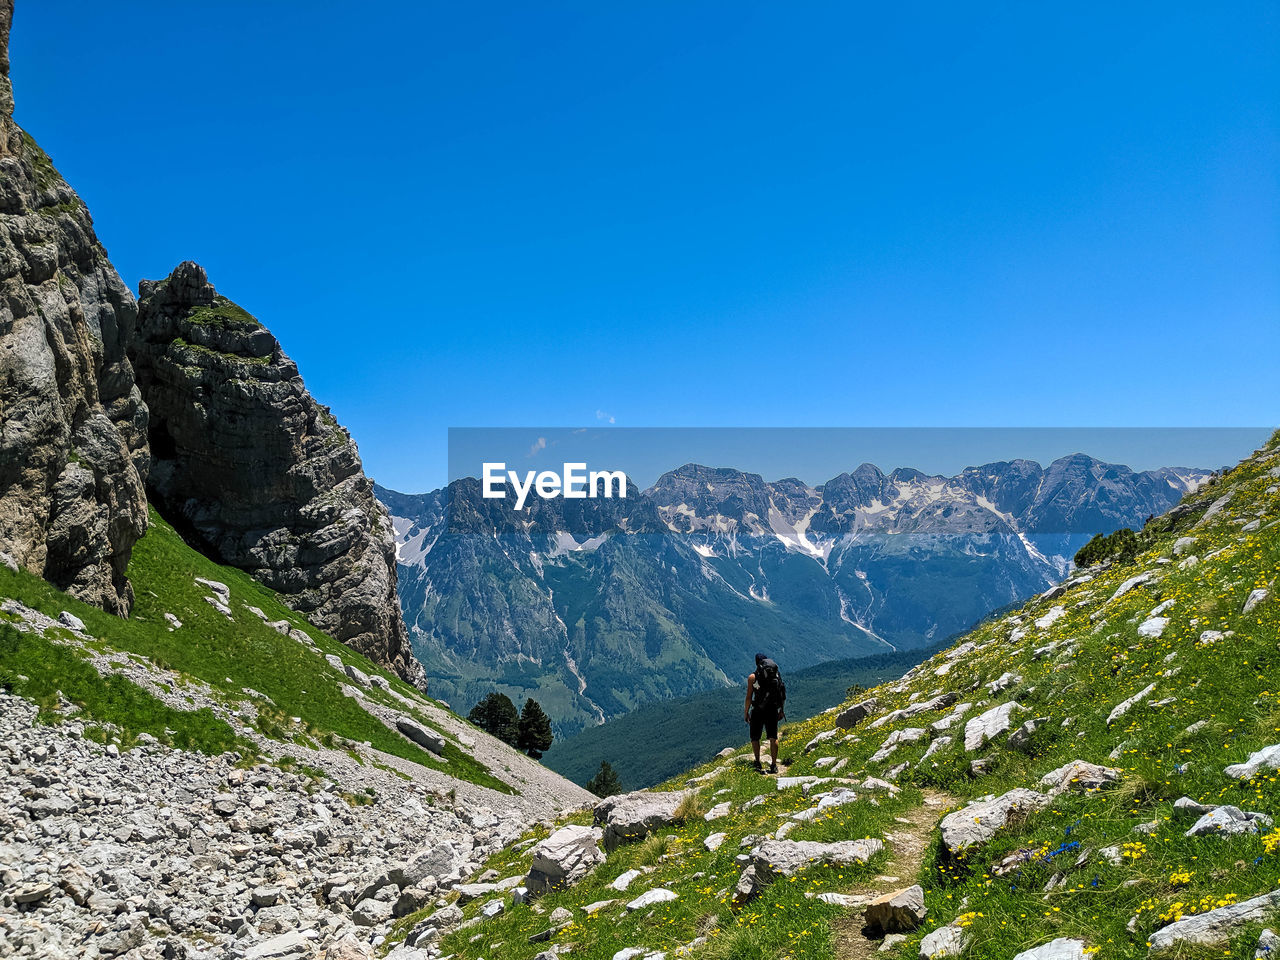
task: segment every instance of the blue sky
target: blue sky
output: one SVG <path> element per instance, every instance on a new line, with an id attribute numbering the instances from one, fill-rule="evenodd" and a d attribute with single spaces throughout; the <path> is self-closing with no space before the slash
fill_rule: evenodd
<path id="1" fill-rule="evenodd" d="M 1275 4 L 988 5 L 718 4 L 168 3 L 19 0 L 11 46 L 18 116 L 90 205 L 100 235 L 127 283 L 165 275 L 182 258 L 201 261 L 218 289 L 264 319 L 298 363 L 310 388 L 356 435 L 369 472 L 389 487 L 423 491 L 445 480 L 448 426 L 544 424 L 645 426 L 1232 425 L 1276 423 L 1280 314 L 1280 21 Z"/>

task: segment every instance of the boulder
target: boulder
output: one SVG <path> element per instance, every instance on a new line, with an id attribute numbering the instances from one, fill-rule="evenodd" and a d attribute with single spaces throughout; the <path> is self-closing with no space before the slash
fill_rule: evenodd
<path id="1" fill-rule="evenodd" d="M 1267 599 L 1269 595 L 1269 590 L 1265 588 L 1258 588 L 1251 591 L 1242 609 L 1242 615 L 1249 615 L 1256 609 L 1258 605 Z"/>
<path id="2" fill-rule="evenodd" d="M 401 863 L 391 867 L 388 872 L 390 881 L 401 887 L 412 887 L 431 888 L 439 879 L 448 877 L 458 869 L 462 858 L 448 845 L 441 844 L 419 852 L 409 859 L 407 863 Z"/>
<path id="3" fill-rule="evenodd" d="M 817 733 L 805 746 L 802 752 L 806 754 L 810 753 L 823 743 L 833 739 L 841 735 L 841 731 L 838 728 Z"/>
<path id="4" fill-rule="evenodd" d="M 626 909 L 631 912 L 643 909 L 660 903 L 673 901 L 679 899 L 679 895 L 669 889 L 661 888 L 652 888 L 626 904 Z"/>
<path id="5" fill-rule="evenodd" d="M 1269 920 L 1280 907 L 1280 889 L 1245 901 L 1184 918 L 1155 931 L 1148 938 L 1150 954 L 1157 954 L 1173 948 L 1192 944 L 1212 946 L 1225 943 L 1245 926 Z"/>
<path id="6" fill-rule="evenodd" d="M 82 620 L 68 611 L 63 610 L 59 615 L 58 620 L 60 624 L 74 631 L 80 632 L 84 632 L 86 628 Z"/>
<path id="7" fill-rule="evenodd" d="M 1085 943 L 1079 940 L 1064 938 L 1058 938 L 1050 942 L 1020 953 L 1015 956 L 1014 960 L 1086 960 Z"/>
<path id="8" fill-rule="evenodd" d="M 727 816 L 731 813 L 732 805 L 730 802 L 726 801 L 712 807 L 703 817 L 706 822 L 710 822 Z"/>
<path id="9" fill-rule="evenodd" d="M 353 920 L 357 925 L 374 927 L 389 922 L 393 917 L 394 903 L 370 897 L 360 901 L 353 910 Z"/>
<path id="10" fill-rule="evenodd" d="M 1121 718 L 1136 704 L 1148 696 L 1155 689 L 1155 685 L 1153 682 L 1131 697 L 1123 701 L 1114 708 L 1110 713 L 1107 720 L 1107 724 L 1110 725 Z"/>
<path id="11" fill-rule="evenodd" d="M 1137 632 L 1140 637 L 1147 638 L 1159 638 L 1170 623 L 1170 618 L 1161 616 L 1156 616 L 1148 619 L 1139 625 Z"/>
<path id="12" fill-rule="evenodd" d="M 532 848 L 532 865 L 524 884 L 532 894 L 538 894 L 572 885 L 605 860 L 605 856 L 598 845 L 602 832 L 595 828 L 578 825 L 570 825 L 559 829 Z"/>
<path id="13" fill-rule="evenodd" d="M 1174 815 L 1181 818 L 1197 818 L 1215 809 L 1214 805 L 1203 804 L 1193 800 L 1189 797 L 1183 796 L 1174 802 Z"/>
<path id="14" fill-rule="evenodd" d="M 1036 627 L 1041 630 L 1046 630 L 1066 613 L 1065 608 L 1060 605 L 1055 605 L 1045 614 L 1034 621 Z"/>
<path id="15" fill-rule="evenodd" d="M 1082 760 L 1075 760 L 1054 770 L 1040 778 L 1040 785 L 1049 787 L 1050 796 L 1056 796 L 1069 791 L 1082 792 L 1096 791 L 1119 781 L 1122 775 L 1120 770 L 1095 764 Z"/>
<path id="16" fill-rule="evenodd" d="M 1124 581 L 1113 594 L 1109 602 L 1118 599 L 1137 587 L 1150 582 L 1156 577 L 1155 571 L 1146 571 Z"/>
<path id="17" fill-rule="evenodd" d="M 330 944 L 324 954 L 325 960 L 373 960 L 374 956 L 372 948 L 367 944 L 362 943 L 353 936 L 349 935 Z"/>
<path id="18" fill-rule="evenodd" d="M 594 820 L 597 825 L 603 824 L 603 842 L 607 851 L 612 851 L 623 843 L 641 840 L 653 829 L 674 823 L 676 810 L 693 791 L 654 792 L 644 790 L 606 798 L 594 807 Z"/>
<path id="19" fill-rule="evenodd" d="M 940 825 L 941 835 L 945 852 L 953 857 L 968 848 L 986 843 L 1002 829 L 1014 815 L 1021 812 L 1042 810 L 1051 804 L 1052 796 L 1023 788 L 1016 788 L 1000 796 L 977 801 L 943 818 Z"/>
<path id="20" fill-rule="evenodd" d="M 880 701 L 874 697 L 852 705 L 838 713 L 835 719 L 835 725 L 842 729 L 850 729 L 880 710 L 881 706 Z"/>
<path id="21" fill-rule="evenodd" d="M 924 902 L 924 892 L 922 886 L 914 885 L 879 897 L 871 901 L 866 907 L 865 918 L 866 925 L 872 929 L 888 934 L 909 932 L 917 928 L 924 920 L 928 912 Z"/>
<path id="22" fill-rule="evenodd" d="M 17 887 L 12 894 L 14 902 L 21 905 L 28 905 L 40 902 L 47 898 L 53 889 L 53 884 L 46 882 L 28 882 Z"/>
<path id="23" fill-rule="evenodd" d="M 1048 722 L 1049 717 L 1039 717 L 1026 721 L 1009 735 L 1007 742 L 1008 748 L 1027 753 L 1032 752 L 1034 742 L 1033 738 L 1036 731 L 1043 724 Z"/>
<path id="24" fill-rule="evenodd" d="M 1263 770 L 1280 770 L 1280 744 L 1275 744 L 1264 747 L 1253 753 L 1242 763 L 1230 765 L 1224 769 L 1224 773 L 1228 776 L 1240 779 L 1251 779 Z"/>
<path id="25" fill-rule="evenodd" d="M 1264 929 L 1261 934 L 1255 950 L 1255 960 L 1275 960 L 1276 957 L 1280 957 L 1280 936 L 1270 929 Z"/>
<path id="26" fill-rule="evenodd" d="M 249 946 L 245 954 L 246 960 L 299 960 L 312 956 L 312 947 L 309 940 L 296 931 L 291 931 Z"/>
<path id="27" fill-rule="evenodd" d="M 813 863 L 822 863 L 834 866 L 846 866 L 865 863 L 875 854 L 885 848 L 883 842 L 874 838 L 827 843 L 809 841 L 767 840 L 752 848 L 749 854 L 750 862 L 763 882 L 769 882 L 775 875 L 790 876 L 803 870 Z"/>
<path id="28" fill-rule="evenodd" d="M 1259 832 L 1259 826 L 1270 826 L 1271 818 L 1264 814 L 1244 811 L 1232 805 L 1223 805 L 1214 808 L 1201 816 L 1184 835 L 1188 837 L 1211 835 L 1255 834 Z"/>
<path id="29" fill-rule="evenodd" d="M 1008 732 L 1013 726 L 1013 715 L 1024 708 L 1014 700 L 992 708 L 972 719 L 965 726 L 964 744 L 966 752 L 973 752 L 997 737 Z"/>
<path id="30" fill-rule="evenodd" d="M 802 776 L 778 776 L 775 781 L 775 786 L 778 791 L 783 791 L 798 786 L 802 787 L 808 784 L 823 782 L 828 782 L 824 778 L 808 775 Z"/>
<path id="31" fill-rule="evenodd" d="M 413 742 L 438 755 L 444 752 L 446 742 L 442 736 L 434 731 L 405 716 L 399 716 L 396 721 L 396 729 Z"/>
<path id="32" fill-rule="evenodd" d="M 644 871 L 637 869 L 631 869 L 624 872 L 608 885 L 609 888 L 620 892 L 625 892 L 633 881 L 643 875 Z"/>
<path id="33" fill-rule="evenodd" d="M 959 956 L 965 949 L 968 940 L 962 928 L 954 925 L 948 925 L 939 928 L 926 935 L 922 940 L 919 947 L 919 954 L 920 960 L 932 960 L 939 958 Z"/>
<path id="34" fill-rule="evenodd" d="M 869 762 L 880 762 L 884 760 L 894 752 L 900 744 L 911 743 L 927 737 L 928 731 L 922 728 L 906 728 L 892 732 L 876 753 L 870 757 Z"/>
<path id="35" fill-rule="evenodd" d="M 754 900 L 762 891 L 766 883 L 759 877 L 755 867 L 749 865 L 742 872 L 735 886 L 733 901 L 734 906 L 741 906 Z"/>

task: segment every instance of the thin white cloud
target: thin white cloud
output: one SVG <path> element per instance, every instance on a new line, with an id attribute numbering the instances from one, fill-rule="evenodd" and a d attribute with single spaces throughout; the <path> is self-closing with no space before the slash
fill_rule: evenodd
<path id="1" fill-rule="evenodd" d="M 528 457 L 532 457 L 547 447 L 547 442 L 546 438 L 540 436 L 531 446 L 527 455 Z"/>
<path id="2" fill-rule="evenodd" d="M 616 421 L 614 416 L 598 408 L 595 415 L 597 420 L 606 422 L 613 425 Z"/>

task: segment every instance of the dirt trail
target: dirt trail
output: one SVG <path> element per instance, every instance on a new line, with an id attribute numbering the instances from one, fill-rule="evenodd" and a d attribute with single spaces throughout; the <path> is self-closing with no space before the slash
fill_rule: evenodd
<path id="1" fill-rule="evenodd" d="M 959 804 L 958 799 L 940 791 L 925 790 L 923 803 L 896 820 L 895 829 L 884 838 L 891 854 L 883 873 L 863 884 L 843 892 L 868 901 L 910 885 L 918 874 L 923 855 L 929 844 L 933 830 L 944 813 Z M 833 922 L 837 960 L 862 960 L 875 956 L 884 941 L 879 933 L 873 938 L 864 935 L 862 907 L 853 907 L 848 914 Z"/>

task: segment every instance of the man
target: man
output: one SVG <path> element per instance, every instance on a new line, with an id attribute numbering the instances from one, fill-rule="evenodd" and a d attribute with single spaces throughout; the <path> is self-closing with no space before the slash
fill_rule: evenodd
<path id="1" fill-rule="evenodd" d="M 769 735 L 771 763 L 770 774 L 777 774 L 778 736 L 778 724 L 785 715 L 784 711 L 786 691 L 777 664 L 760 652 L 755 655 L 756 670 L 748 677 L 746 698 L 744 704 L 744 722 L 749 722 L 754 758 L 754 770 L 762 772 L 761 753 L 761 734 L 766 731 Z"/>

